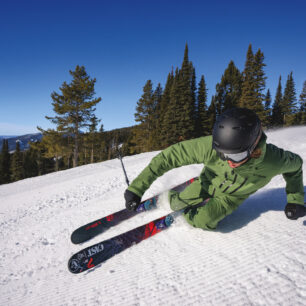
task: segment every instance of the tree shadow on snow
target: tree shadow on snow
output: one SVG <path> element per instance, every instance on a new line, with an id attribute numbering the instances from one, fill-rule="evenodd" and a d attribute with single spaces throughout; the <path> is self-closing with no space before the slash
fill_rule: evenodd
<path id="1" fill-rule="evenodd" d="M 221 221 L 219 223 L 216 231 L 224 233 L 232 232 L 245 226 L 265 213 L 269 211 L 277 211 L 281 212 L 280 218 L 286 218 L 284 213 L 284 209 L 286 205 L 286 195 L 285 188 L 277 188 L 275 189 L 271 189 L 257 193 L 253 195 L 242 204 L 238 209 Z M 299 222 L 303 221 L 303 225 L 306 226 L 306 220 L 303 220 L 306 217 L 291 222 Z M 306 186 L 304 186 L 304 191 L 306 194 Z"/>

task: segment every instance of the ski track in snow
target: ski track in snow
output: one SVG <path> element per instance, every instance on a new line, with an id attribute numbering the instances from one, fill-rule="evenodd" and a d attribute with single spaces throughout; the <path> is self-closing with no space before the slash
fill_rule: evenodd
<path id="1" fill-rule="evenodd" d="M 139 215 L 126 221 L 82 245 L 73 245 L 70 241 L 71 231 L 80 226 L 124 207 L 123 193 L 126 186 L 119 160 L 111 160 L 0 186 L 0 269 L 0 305 L 196 305 L 306 305 L 306 240 L 305 235 L 306 217 L 293 222 L 285 218 L 283 210 L 286 203 L 285 182 L 281 176 L 276 177 L 265 187 L 252 196 L 236 211 L 221 222 L 217 231 L 210 232 L 190 227 L 181 216 L 171 227 L 112 258 L 101 266 L 79 275 L 72 275 L 67 268 L 67 262 L 70 256 L 78 250 L 138 226 L 170 212 L 166 198 L 161 199 L 156 210 Z M 306 127 L 296 127 L 268 132 L 268 141 L 298 154 L 306 161 Z M 199 174 L 202 169 L 202 165 L 193 165 L 170 171 L 153 184 L 143 197 L 148 197 L 161 192 Z M 123 158 L 131 182 L 158 152 L 152 152 Z M 306 167 L 304 163 L 304 182 L 306 182 Z"/>

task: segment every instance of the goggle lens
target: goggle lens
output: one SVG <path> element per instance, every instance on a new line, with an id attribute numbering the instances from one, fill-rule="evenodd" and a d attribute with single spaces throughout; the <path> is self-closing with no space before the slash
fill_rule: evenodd
<path id="1" fill-rule="evenodd" d="M 223 157 L 227 160 L 231 160 L 232 162 L 236 162 L 236 163 L 240 162 L 244 160 L 249 157 L 248 151 L 243 151 L 245 152 L 235 153 L 237 154 L 232 154 L 222 153 Z"/>

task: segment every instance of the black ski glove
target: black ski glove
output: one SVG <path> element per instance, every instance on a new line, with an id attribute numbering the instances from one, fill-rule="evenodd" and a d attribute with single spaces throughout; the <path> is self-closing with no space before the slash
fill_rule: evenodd
<path id="1" fill-rule="evenodd" d="M 285 213 L 288 219 L 295 220 L 296 220 L 300 217 L 302 217 L 306 215 L 306 207 L 303 206 L 303 205 L 291 203 L 288 203 L 285 208 Z"/>
<path id="2" fill-rule="evenodd" d="M 137 195 L 127 189 L 126 190 L 124 194 L 124 195 L 126 202 L 126 208 L 130 211 L 136 211 L 141 201 L 141 198 Z"/>

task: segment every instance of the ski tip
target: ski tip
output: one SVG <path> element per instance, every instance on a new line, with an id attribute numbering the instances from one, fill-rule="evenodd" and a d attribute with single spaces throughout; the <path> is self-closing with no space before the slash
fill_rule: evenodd
<path id="1" fill-rule="evenodd" d="M 88 228 L 84 226 L 74 231 L 71 235 L 71 242 L 74 244 L 79 244 L 87 241 L 106 231 L 109 227 L 101 227 L 103 226 L 91 228 L 88 230 L 85 229 Z"/>
<path id="2" fill-rule="evenodd" d="M 74 244 L 79 244 L 84 242 L 88 240 L 88 236 L 86 237 L 85 237 L 82 235 L 78 234 L 74 232 L 71 235 L 71 242 Z"/>
<path id="3" fill-rule="evenodd" d="M 68 262 L 68 269 L 71 273 L 76 274 L 80 273 L 81 271 L 82 273 L 82 270 L 78 260 L 72 257 L 71 257 Z"/>

